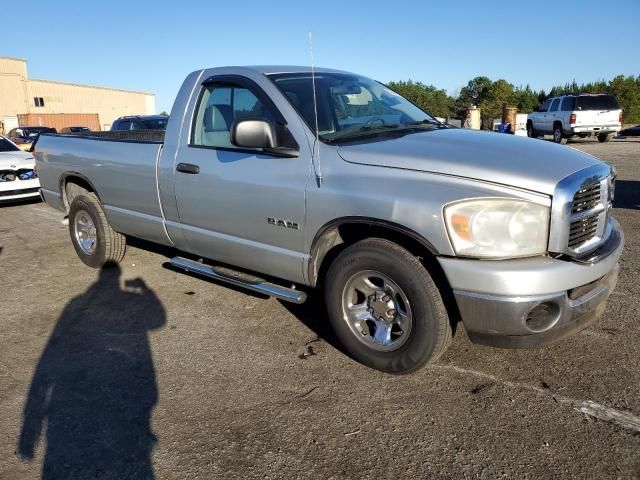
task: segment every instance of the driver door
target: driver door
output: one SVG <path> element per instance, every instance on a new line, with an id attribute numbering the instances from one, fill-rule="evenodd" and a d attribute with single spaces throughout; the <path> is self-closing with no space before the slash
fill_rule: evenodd
<path id="1" fill-rule="evenodd" d="M 178 148 L 175 175 L 175 193 L 183 240 L 186 244 L 180 248 L 214 260 L 295 281 L 301 281 L 304 255 L 305 188 L 309 173 L 310 159 L 302 151 L 296 159 L 277 155 L 257 149 L 235 147 L 231 141 L 230 129 L 234 123 L 249 118 L 261 118 L 273 123 L 284 122 L 282 115 L 254 82 L 226 76 L 217 81 L 215 76 L 203 84 L 195 106 L 189 142 Z"/>

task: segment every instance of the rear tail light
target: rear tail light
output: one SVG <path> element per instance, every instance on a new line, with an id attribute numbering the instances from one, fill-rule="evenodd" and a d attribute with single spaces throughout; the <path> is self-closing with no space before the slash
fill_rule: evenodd
<path id="1" fill-rule="evenodd" d="M 624 113 L 622 110 L 619 115 L 619 123 L 622 124 L 623 124 L 624 120 Z"/>
<path id="2" fill-rule="evenodd" d="M 574 124 L 576 123 L 576 114 L 574 113 L 570 115 L 570 118 L 569 123 L 573 125 Z"/>

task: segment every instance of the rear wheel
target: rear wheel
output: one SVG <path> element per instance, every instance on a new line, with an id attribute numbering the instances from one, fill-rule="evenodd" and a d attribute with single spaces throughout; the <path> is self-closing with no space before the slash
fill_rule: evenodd
<path id="1" fill-rule="evenodd" d="M 334 261 L 329 268 L 326 279 L 325 298 L 331 324 L 342 344 L 350 355 L 360 362 L 372 368 L 391 373 L 407 373 L 439 358 L 451 343 L 452 331 L 446 309 L 439 291 L 430 275 L 420 261 L 409 252 L 395 243 L 382 239 L 368 239 L 357 242 L 345 249 Z"/>
<path id="2" fill-rule="evenodd" d="M 555 123 L 553 129 L 553 141 L 556 143 L 562 144 L 566 144 L 567 140 L 563 133 L 562 126 L 560 123 Z"/>
<path id="3" fill-rule="evenodd" d="M 531 138 L 538 138 L 538 135 L 535 129 L 534 130 L 533 122 L 529 121 L 527 123 L 527 136 Z"/>
<path id="4" fill-rule="evenodd" d="M 602 143 L 608 142 L 611 140 L 612 136 L 611 134 L 601 134 L 597 136 L 599 142 Z"/>
<path id="5" fill-rule="evenodd" d="M 103 209 L 97 197 L 94 193 L 83 190 L 75 195 L 71 203 L 69 211 L 69 229 L 72 243 L 79 258 L 87 265 L 94 268 L 99 268 L 109 262 L 120 262 L 124 257 L 126 246 L 126 240 L 123 235 L 113 230 L 109 224 Z"/>

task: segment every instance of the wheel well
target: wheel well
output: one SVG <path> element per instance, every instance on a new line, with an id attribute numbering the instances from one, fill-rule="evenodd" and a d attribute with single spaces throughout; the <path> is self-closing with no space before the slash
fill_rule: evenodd
<path id="1" fill-rule="evenodd" d="M 430 274 L 439 290 L 450 317 L 451 324 L 454 334 L 457 324 L 460 320 L 460 314 L 451 288 L 442 268 L 436 258 L 437 252 L 429 242 L 414 232 L 397 225 L 386 222 L 375 223 L 375 221 L 357 220 L 327 226 L 317 235 L 311 252 L 312 256 L 309 267 L 309 277 L 313 286 L 322 286 L 328 269 L 332 262 L 344 249 L 358 241 L 368 238 L 382 238 L 393 242 L 401 246 L 418 258 Z"/>
<path id="2" fill-rule="evenodd" d="M 365 218 L 329 225 L 322 229 L 314 241 L 311 252 L 311 260 L 309 270 L 309 276 L 312 284 L 321 283 L 330 264 L 340 252 L 350 245 L 366 238 L 383 238 L 391 241 L 401 246 L 425 262 L 435 261 L 436 250 L 429 242 L 413 232 L 398 225 L 386 222 L 368 221 Z"/>
<path id="3" fill-rule="evenodd" d="M 77 195 L 77 189 L 73 188 L 74 186 L 89 192 L 95 192 L 94 188 L 88 180 L 78 175 L 67 175 L 61 182 L 61 191 L 65 208 L 68 212 L 71 203 L 75 195 Z"/>

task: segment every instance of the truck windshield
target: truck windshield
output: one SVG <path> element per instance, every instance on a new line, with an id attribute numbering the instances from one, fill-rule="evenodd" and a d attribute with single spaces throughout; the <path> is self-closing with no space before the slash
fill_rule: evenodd
<path id="1" fill-rule="evenodd" d="M 581 96 L 578 96 L 576 100 L 576 110 L 584 111 L 585 110 L 618 110 L 620 107 L 615 97 L 611 95 L 585 95 Z"/>
<path id="2" fill-rule="evenodd" d="M 145 129 L 154 130 L 165 130 L 169 119 L 162 118 L 164 119 L 146 119 L 141 121 Z"/>
<path id="3" fill-rule="evenodd" d="M 379 82 L 361 76 L 345 73 L 332 73 L 320 72 L 315 75 L 318 132 L 320 140 L 329 143 L 339 140 L 361 136 L 407 133 L 446 127 L 430 115 Z M 316 123 L 316 113 L 314 107 L 313 79 L 310 73 L 288 73 L 269 76 L 283 93 L 284 93 L 302 116 L 311 129 L 315 131 Z"/>
<path id="4" fill-rule="evenodd" d="M 14 145 L 3 137 L 0 137 L 0 152 L 6 152 L 19 151 L 19 148 Z"/>

